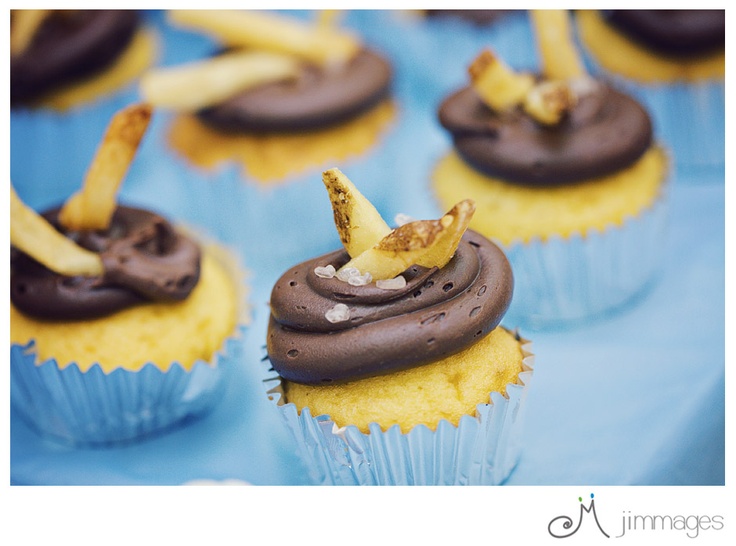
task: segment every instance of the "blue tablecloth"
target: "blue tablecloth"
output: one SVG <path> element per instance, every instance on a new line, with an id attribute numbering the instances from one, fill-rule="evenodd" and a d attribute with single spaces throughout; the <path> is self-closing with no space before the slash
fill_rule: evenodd
<path id="1" fill-rule="evenodd" d="M 661 278 L 639 300 L 612 316 L 568 329 L 523 333 L 535 343 L 536 367 L 529 395 L 522 459 L 506 483 L 513 485 L 723 484 L 725 480 L 725 219 L 724 173 L 723 169 L 680 176 L 675 168 L 670 187 L 671 209 L 666 258 Z M 237 179 L 236 172 L 221 171 L 215 180 L 182 183 L 182 168 L 165 148 L 165 140 L 157 135 L 146 140 L 122 190 L 121 200 L 151 205 L 181 220 L 200 225 L 241 252 L 250 275 L 253 320 L 245 335 L 243 364 L 234 375 L 222 402 L 209 414 L 160 436 L 131 445 L 106 449 L 74 449 L 40 437 L 11 410 L 11 483 L 16 484 L 178 484 L 201 479 L 237 479 L 260 485 L 306 485 L 306 478 L 292 441 L 260 384 L 270 287 L 287 266 L 339 246 L 318 169 L 276 188 L 264 189 Z M 359 186 L 391 168 L 395 186 L 366 191 L 387 219 L 401 211 L 416 217 L 434 217 L 438 212 L 426 185 L 430 171 L 450 142 L 436 122 L 436 107 L 443 94 L 462 84 L 462 73 L 427 72 L 411 60 L 427 31 L 393 13 L 351 12 L 345 21 L 391 57 L 396 69 L 396 96 L 401 108 L 398 124 L 387 138 L 401 145 L 384 147 L 364 161 L 347 162 L 342 168 Z M 11 174 L 20 195 L 35 207 L 49 206 L 66 195 L 32 191 L 36 171 L 25 165 L 23 153 L 30 135 L 24 121 L 11 120 Z M 166 28 L 160 14 L 147 14 L 162 35 L 164 65 L 203 55 L 211 44 L 191 34 Z M 465 65 L 486 36 L 478 29 L 452 24 L 468 33 L 444 53 Z M 522 39 L 525 48 L 531 48 L 525 21 L 516 20 L 509 48 Z M 155 119 L 149 132 L 161 135 L 170 119 L 163 114 Z M 46 152 L 61 159 L 70 143 L 59 142 Z M 529 61 L 509 52 L 508 56 L 521 65 Z"/>

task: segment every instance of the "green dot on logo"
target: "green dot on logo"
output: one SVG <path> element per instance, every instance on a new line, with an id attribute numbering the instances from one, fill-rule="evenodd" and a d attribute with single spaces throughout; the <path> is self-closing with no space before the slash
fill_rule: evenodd
<path id="1" fill-rule="evenodd" d="M 582 497 L 580 497 L 578 498 L 579 502 L 582 502 Z"/>

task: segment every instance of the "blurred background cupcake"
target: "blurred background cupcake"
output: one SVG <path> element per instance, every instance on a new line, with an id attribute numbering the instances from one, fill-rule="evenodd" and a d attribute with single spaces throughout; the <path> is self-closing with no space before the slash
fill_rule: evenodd
<path id="1" fill-rule="evenodd" d="M 264 183 L 278 182 L 306 171 L 318 171 L 326 165 L 360 156 L 377 145 L 396 117 L 396 106 L 391 97 L 392 67 L 386 58 L 364 46 L 359 39 L 336 25 L 327 10 L 318 21 L 306 21 L 278 14 L 251 11 L 205 10 L 175 10 L 168 13 L 168 23 L 189 31 L 204 32 L 216 40 L 220 50 L 213 57 L 183 66 L 173 66 L 147 74 L 141 83 L 142 97 L 154 104 L 178 112 L 168 131 L 168 145 L 195 167 L 212 171 L 225 164 L 236 163 L 242 171 L 242 178 Z"/>
<path id="2" fill-rule="evenodd" d="M 678 178 L 694 181 L 723 180 L 725 164 L 725 10 L 613 10 L 591 11 L 585 10 L 576 13 L 578 34 L 595 72 L 613 80 L 615 84 L 642 101 L 652 114 L 658 139 L 667 144 L 673 152 Z"/>
<path id="3" fill-rule="evenodd" d="M 440 106 L 439 121 L 452 137 L 454 150 L 441 159 L 433 175 L 434 192 L 444 208 L 462 195 L 474 199 L 477 210 L 470 227 L 503 245 L 515 273 L 515 297 L 507 316 L 527 327 L 548 327 L 586 319 L 620 307 L 642 291 L 654 278 L 661 262 L 664 238 L 668 169 L 668 156 L 652 137 L 652 126 L 646 111 L 631 97 L 587 76 L 571 40 L 569 17 L 564 11 L 531 11 L 543 64 L 542 76 L 516 73 L 488 49 L 480 53 L 469 67 L 471 84 L 447 97 Z"/>
<path id="4" fill-rule="evenodd" d="M 132 10 L 11 10 L 11 48 L 10 71 L 11 105 L 11 177 L 18 188 L 23 189 L 29 202 L 45 206 L 68 195 L 75 189 L 97 144 L 97 139 L 114 113 L 135 100 L 137 93 L 134 83 L 141 74 L 155 63 L 159 52 L 158 37 L 144 15 Z M 70 141 L 76 144 L 72 149 L 63 145 Z M 59 172 L 67 173 L 69 177 L 58 176 Z"/>
<path id="5" fill-rule="evenodd" d="M 341 172 L 333 168 L 323 174 L 333 206 L 335 222 L 345 248 L 292 267 L 277 281 L 271 293 L 267 348 L 272 374 L 265 381 L 268 391 L 293 435 L 314 483 L 349 485 L 434 485 L 501 484 L 508 476 L 519 459 L 524 395 L 533 369 L 529 343 L 516 333 L 498 326 L 511 298 L 513 283 L 510 267 L 502 251 L 482 236 L 465 230 L 474 211 L 471 201 L 460 202 L 439 220 L 409 222 L 391 230 L 376 211 Z"/>
<path id="6" fill-rule="evenodd" d="M 62 206 L 38 215 L 11 192 L 11 402 L 21 416 L 40 433 L 77 445 L 104 445 L 132 440 L 161 431 L 212 408 L 222 394 L 239 349 L 237 343 L 245 318 L 243 274 L 234 258 L 223 249 L 175 227 L 157 213 L 116 204 L 117 188 L 128 169 L 152 114 L 148 106 L 132 106 L 115 115 L 85 178 L 84 187 Z"/>

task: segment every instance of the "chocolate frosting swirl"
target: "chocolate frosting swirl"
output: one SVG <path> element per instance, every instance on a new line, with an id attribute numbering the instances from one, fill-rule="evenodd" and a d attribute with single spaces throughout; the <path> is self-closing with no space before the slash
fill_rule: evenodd
<path id="1" fill-rule="evenodd" d="M 509 263 L 501 250 L 482 236 L 469 230 L 464 236 L 455 255 L 445 267 L 428 269 L 413 265 L 404 274 L 408 284 L 401 290 L 381 290 L 373 284 L 355 287 L 337 279 L 320 278 L 314 272 L 315 267 L 331 264 L 337 269 L 350 259 L 343 249 L 308 261 L 286 272 L 276 283 L 271 294 L 271 312 L 267 341 L 268 356 L 275 370 L 286 380 L 309 384 L 346 381 L 388 373 L 433 362 L 461 351 L 492 331 L 500 322 L 510 303 L 513 289 L 513 278 Z M 324 314 L 339 303 L 347 304 L 351 317 L 344 322 L 330 323 Z"/>
<path id="2" fill-rule="evenodd" d="M 30 102 L 51 91 L 99 72 L 113 63 L 132 40 L 139 23 L 137 12 L 129 10 L 72 10 L 53 12 L 42 24 L 28 48 L 18 55 L 11 58 L 11 104 Z"/>
<path id="3" fill-rule="evenodd" d="M 343 66 L 332 70 L 318 68 L 314 65 L 304 64 L 298 77 L 293 80 L 275 82 L 261 85 L 243 92 L 217 105 L 198 112 L 198 116 L 204 123 L 226 132 L 290 132 L 323 128 L 351 119 L 374 106 L 389 95 L 392 73 L 391 65 L 376 53 L 363 49 Z"/>
<path id="4" fill-rule="evenodd" d="M 58 207 L 42 215 L 58 230 L 84 248 L 100 254 L 105 272 L 102 277 L 63 276 L 49 270 L 25 254 L 14 249 L 11 253 L 11 302 L 23 313 L 43 319 L 74 320 L 101 317 L 146 301 L 181 301 L 189 295 L 199 281 L 201 253 L 198 245 L 189 238 L 176 232 L 169 222 L 156 214 L 140 209 L 119 206 L 114 213 L 110 228 L 106 231 L 64 232 L 58 221 Z"/>
<path id="5" fill-rule="evenodd" d="M 489 108 L 471 87 L 463 88 L 445 99 L 439 108 L 439 119 L 444 128 L 451 132 L 455 148 L 467 163 L 485 174 L 523 185 L 538 186 L 551 186 L 567 184 L 613 173 L 634 163 L 650 146 L 652 139 L 651 121 L 643 107 L 630 97 L 602 84 L 595 84 L 593 91 L 582 94 L 573 110 L 556 126 L 546 127 L 536 122 L 519 107 L 509 112 L 498 113 Z"/>
<path id="6" fill-rule="evenodd" d="M 700 56 L 723 49 L 725 45 L 725 10 L 608 10 L 603 13 L 608 22 L 631 39 L 653 50 L 665 55 L 684 57 Z"/>

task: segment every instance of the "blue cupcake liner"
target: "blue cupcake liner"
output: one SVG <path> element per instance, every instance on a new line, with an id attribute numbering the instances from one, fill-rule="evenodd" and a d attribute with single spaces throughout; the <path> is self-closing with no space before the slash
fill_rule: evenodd
<path id="1" fill-rule="evenodd" d="M 636 300 L 656 279 L 661 269 L 667 240 L 668 210 L 668 190 L 666 183 L 655 203 L 635 217 L 629 217 L 619 226 L 610 226 L 604 230 L 593 229 L 567 237 L 553 236 L 545 241 L 535 237 L 528 243 L 517 242 L 503 247 L 512 267 L 514 278 L 514 292 L 511 304 L 503 322 L 534 330 L 567 326 L 613 312 Z"/>
<path id="2" fill-rule="evenodd" d="M 525 402 L 534 367 L 534 358 L 529 340 L 521 339 L 524 358 L 518 384 L 506 385 L 506 396 L 496 392 L 490 393 L 490 403 L 477 405 L 475 416 L 463 416 L 457 427 L 442 419 L 434 432 L 422 424 L 403 434 L 397 424 L 384 431 L 377 423 L 371 423 L 368 435 L 352 425 L 340 428 L 326 415 L 313 416 L 307 407 L 299 414 L 295 404 L 284 402 L 280 376 L 270 377 L 263 380 L 270 400 L 274 402 L 286 425 L 294 437 L 312 483 L 320 485 L 499 485 L 508 477 L 520 459 Z"/>
<path id="3" fill-rule="evenodd" d="M 172 363 L 168 371 L 164 372 L 150 362 L 138 371 L 130 371 L 120 368 L 106 374 L 97 363 L 84 373 L 74 362 L 61 369 L 55 359 L 38 362 L 34 341 L 24 345 L 12 344 L 10 353 L 11 403 L 27 423 L 42 434 L 76 446 L 103 446 L 127 442 L 168 429 L 188 418 L 202 415 L 213 407 L 221 397 L 227 384 L 227 376 L 237 363 L 241 351 L 238 340 L 243 334 L 240 326 L 235 335 L 227 339 L 210 363 L 198 360 L 188 372 L 178 363 Z"/>

